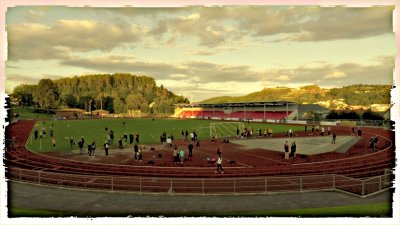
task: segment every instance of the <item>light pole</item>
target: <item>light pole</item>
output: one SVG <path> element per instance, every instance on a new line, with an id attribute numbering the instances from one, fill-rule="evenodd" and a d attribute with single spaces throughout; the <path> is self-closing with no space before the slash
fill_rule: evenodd
<path id="1" fill-rule="evenodd" d="M 92 119 L 92 114 L 91 107 L 92 99 L 90 99 L 89 102 L 89 108 L 90 116 Z"/>

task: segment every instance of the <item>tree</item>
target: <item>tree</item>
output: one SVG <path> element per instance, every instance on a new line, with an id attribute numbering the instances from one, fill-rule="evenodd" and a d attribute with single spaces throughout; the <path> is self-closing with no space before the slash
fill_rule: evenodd
<path id="1" fill-rule="evenodd" d="M 115 113 L 126 113 L 126 111 L 127 113 L 126 106 L 125 102 L 121 99 L 117 97 L 115 99 L 114 97 L 113 104 Z"/>
<path id="2" fill-rule="evenodd" d="M 76 107 L 77 103 L 77 101 L 74 95 L 70 94 L 66 94 L 61 97 L 61 100 L 62 104 L 66 105 L 67 107 L 72 108 Z"/>
<path id="3" fill-rule="evenodd" d="M 339 114 L 335 111 L 330 111 L 328 115 L 327 114 L 326 119 L 339 119 L 340 118 Z"/>
<path id="4" fill-rule="evenodd" d="M 126 101 L 127 108 L 130 110 L 140 110 L 143 112 L 147 112 L 148 110 L 149 109 L 147 100 L 140 94 L 136 94 L 132 95 L 132 94 L 127 96 Z"/>
<path id="5" fill-rule="evenodd" d="M 36 85 L 31 85 L 23 84 L 15 87 L 12 94 L 10 95 L 14 100 L 12 101 L 16 101 L 18 105 L 23 106 L 32 106 L 33 104 L 33 93 L 36 88 Z"/>
<path id="6" fill-rule="evenodd" d="M 33 94 L 33 100 L 38 103 L 40 108 L 45 109 L 53 109 L 58 108 L 59 104 L 59 96 L 58 87 L 49 79 L 41 79 L 38 84 Z"/>
<path id="7" fill-rule="evenodd" d="M 113 98 L 110 96 L 108 96 L 104 98 L 103 101 L 103 109 L 104 109 L 110 112 L 110 113 L 114 113 L 115 112 L 114 109 Z"/>
<path id="8" fill-rule="evenodd" d="M 367 111 L 362 114 L 362 118 L 366 120 L 384 120 L 383 116 L 373 112 L 370 110 Z"/>

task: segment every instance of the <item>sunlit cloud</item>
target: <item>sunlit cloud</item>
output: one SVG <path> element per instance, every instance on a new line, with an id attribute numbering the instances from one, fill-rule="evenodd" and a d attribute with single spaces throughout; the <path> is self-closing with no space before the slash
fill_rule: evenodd
<path id="1" fill-rule="evenodd" d="M 240 95 L 260 90 L 265 87 L 282 86 L 298 86 L 312 84 L 329 87 L 362 83 L 379 84 L 391 84 L 393 80 L 395 41 L 392 25 L 393 6 L 381 6 L 360 8 L 350 7 L 290 6 L 248 6 L 157 8 L 138 8 L 126 7 L 116 8 L 32 6 L 12 7 L 7 12 L 6 23 L 8 54 L 6 73 L 8 89 L 20 83 L 33 83 L 42 78 L 56 79 L 63 76 L 88 74 L 91 70 L 94 74 L 110 73 L 127 73 L 150 76 L 170 90 L 182 93 L 196 93 L 203 98 L 212 97 L 219 95 Z M 54 71 L 61 71 L 57 75 Z"/>

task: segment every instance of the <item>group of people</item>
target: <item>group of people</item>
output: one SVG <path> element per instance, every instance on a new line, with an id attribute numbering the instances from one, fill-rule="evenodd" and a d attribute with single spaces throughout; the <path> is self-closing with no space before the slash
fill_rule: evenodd
<path id="1" fill-rule="evenodd" d="M 296 155 L 296 151 L 297 147 L 295 141 L 292 142 L 290 148 L 290 152 L 289 149 L 289 145 L 288 141 L 285 141 L 284 148 L 284 150 L 285 154 L 289 154 L 288 155 L 289 160 L 290 158 L 294 158 Z"/>
<path id="2" fill-rule="evenodd" d="M 359 126 L 357 129 L 357 136 L 361 137 L 362 135 L 362 131 Z M 351 134 L 352 136 L 356 136 L 355 131 L 355 127 L 352 127 L 352 131 Z"/>
<path id="3" fill-rule="evenodd" d="M 252 128 L 244 128 L 243 132 L 242 130 L 241 132 L 239 128 L 237 128 L 236 131 L 237 138 L 245 139 L 253 137 L 253 135 L 254 133 Z M 263 129 L 259 128 L 257 131 L 258 138 L 259 137 L 272 137 L 272 129 L 268 128 Z"/>
<path id="4" fill-rule="evenodd" d="M 325 136 L 325 127 L 321 127 L 321 130 L 320 127 L 317 125 L 312 125 L 311 131 L 312 132 L 308 134 L 310 135 L 314 135 L 314 133 L 317 133 L 317 135 L 319 134 L 321 136 Z M 331 134 L 331 127 L 327 127 L 327 135 L 330 136 Z M 304 133 L 308 133 L 308 128 L 306 124 L 304 127 Z"/>
<path id="5" fill-rule="evenodd" d="M 183 164 L 185 160 L 185 151 L 183 147 L 180 147 L 178 151 L 178 145 L 174 145 L 173 156 L 173 160 L 175 163 L 176 164 Z M 190 142 L 187 147 L 188 151 L 188 157 L 193 157 L 193 154 L 194 146 L 193 142 Z"/>
<path id="6" fill-rule="evenodd" d="M 190 140 L 193 142 L 198 140 L 198 136 L 195 130 L 193 130 L 193 131 L 189 133 L 188 130 L 185 130 L 185 132 L 182 128 L 181 133 L 182 141 L 185 140 L 187 141 L 188 139 L 189 134 L 190 136 Z"/>

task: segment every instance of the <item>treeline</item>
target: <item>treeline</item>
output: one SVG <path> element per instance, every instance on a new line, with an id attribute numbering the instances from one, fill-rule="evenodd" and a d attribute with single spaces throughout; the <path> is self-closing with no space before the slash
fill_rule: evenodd
<path id="1" fill-rule="evenodd" d="M 145 76 L 137 76 L 129 74 L 102 74 L 96 75 L 77 76 L 70 78 L 64 78 L 56 80 L 44 79 L 40 80 L 37 85 L 29 85 L 23 84 L 16 87 L 10 96 L 12 101 L 24 106 L 36 106 L 43 109 L 74 108 L 78 108 L 88 110 L 104 109 L 112 113 L 125 113 L 129 110 L 139 110 L 145 113 L 174 113 L 174 104 L 179 103 L 189 103 L 188 99 L 182 96 L 178 96 L 164 88 L 162 85 L 158 87 L 153 78 Z"/>
<path id="2" fill-rule="evenodd" d="M 236 97 L 225 96 L 208 99 L 201 102 L 202 103 L 214 103 L 237 102 L 271 101 L 289 101 L 299 103 L 316 103 L 320 101 L 327 101 L 343 99 L 343 102 L 349 105 L 354 105 L 369 106 L 372 104 L 390 104 L 390 95 L 391 85 L 365 85 L 359 84 L 357 85 L 346 86 L 341 88 L 324 89 L 316 85 L 311 85 L 298 88 L 279 87 L 275 88 L 266 88 L 261 91 L 252 93 L 244 96 Z"/>
<path id="3" fill-rule="evenodd" d="M 384 120 L 384 117 L 381 115 L 377 113 L 370 111 L 372 110 L 368 110 L 363 112 L 358 113 L 355 111 L 330 111 L 328 115 L 327 114 L 326 119 L 345 119 L 356 120 L 360 119 L 369 120 Z"/>

